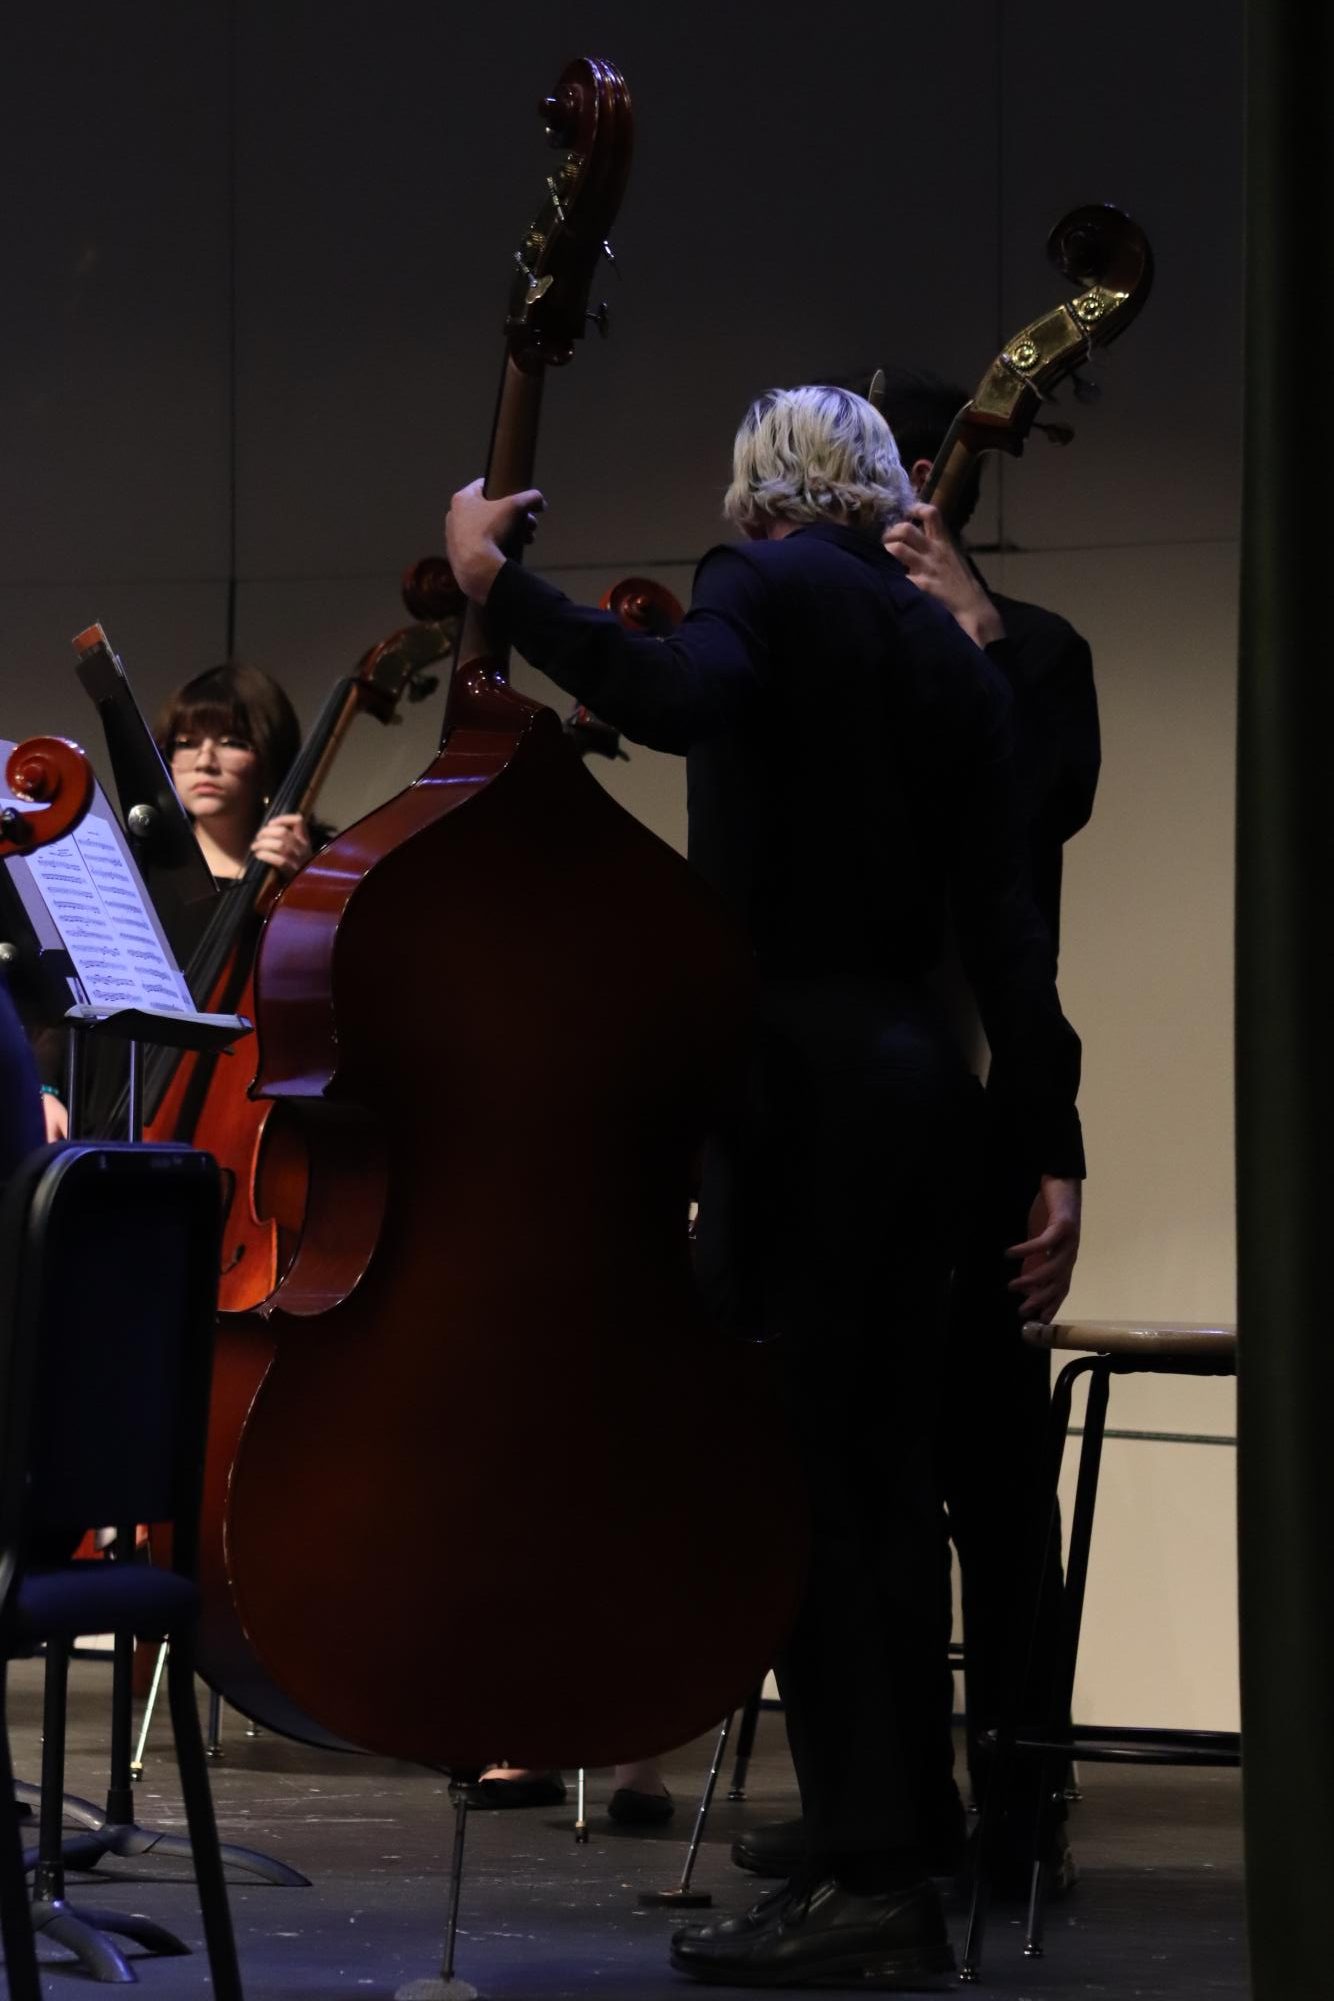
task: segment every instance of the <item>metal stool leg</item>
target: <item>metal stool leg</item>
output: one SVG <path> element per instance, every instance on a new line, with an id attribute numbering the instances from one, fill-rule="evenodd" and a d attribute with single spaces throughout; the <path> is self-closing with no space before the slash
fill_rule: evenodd
<path id="1" fill-rule="evenodd" d="M 576 1782 L 577 1802 L 576 1820 L 574 1830 L 574 1839 L 577 1844 L 588 1843 L 589 1835 L 586 1814 L 586 1768 L 581 1765 L 578 1769 Z"/>
<path id="2" fill-rule="evenodd" d="M 974 1854 L 972 1892 L 960 1980 L 975 1984 L 979 1978 L 988 1909 L 988 1873 L 996 1833 L 1004 1818 L 1017 1751 L 1014 1744 L 1022 1698 L 1034 1677 L 1042 1627 L 1042 1610 L 1057 1538 L 1055 1532 L 1059 1506 L 1059 1481 L 1069 1431 L 1074 1382 L 1091 1364 L 1083 1359 L 1064 1368 L 1054 1386 L 1045 1445 L 1042 1493 L 1048 1500 L 1039 1525 L 1035 1520 L 1035 1534 L 1040 1534 L 1034 1569 L 1037 1583 L 1029 1631 L 1023 1646 L 1014 1651 L 1005 1706 L 1005 1719 L 997 1734 L 995 1752 L 982 1806 Z"/>
<path id="3" fill-rule="evenodd" d="M 1060 1637 L 1052 1664 L 1044 1712 L 1038 1724 L 1046 1741 L 1055 1742 L 1066 1729 L 1071 1712 L 1110 1384 L 1110 1365 L 1102 1359 L 1089 1371 L 1089 1389 L 1061 1607 Z M 1043 1749 L 1039 1755 L 1038 1803 L 1034 1823 L 1033 1871 L 1025 1949 L 1027 1957 L 1042 1957 L 1045 1908 L 1046 1858 L 1058 1808 L 1063 1798 L 1063 1785 L 1056 1783 L 1057 1754 Z"/>
<path id="4" fill-rule="evenodd" d="M 669 1889 L 656 1892 L 640 1892 L 638 1902 L 642 1905 L 653 1906 L 666 1904 L 684 1908 L 705 1908 L 712 1904 L 711 1893 L 694 1891 L 691 1887 L 692 1876 L 734 1717 L 730 1714 L 720 1728 L 711 1765 L 701 1797 L 679 1884 Z"/>

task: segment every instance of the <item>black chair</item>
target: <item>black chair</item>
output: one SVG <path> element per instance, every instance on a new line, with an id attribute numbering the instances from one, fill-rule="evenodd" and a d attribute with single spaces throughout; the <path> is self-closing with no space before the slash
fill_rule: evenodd
<path id="1" fill-rule="evenodd" d="M 1059 1374 L 1053 1393 L 1042 1488 L 1041 1559 L 1034 1567 L 1037 1583 L 1027 1633 L 1011 1664 L 1009 1714 L 994 1736 L 994 1762 L 983 1805 L 974 1865 L 973 1890 L 961 1977 L 967 1983 L 979 1978 L 986 1923 L 988 1860 L 1006 1809 L 1015 1766 L 1022 1760 L 1036 1764 L 1038 1801 L 1033 1828 L 1025 1954 L 1042 1957 L 1048 1856 L 1064 1807 L 1067 1761 L 1235 1767 L 1241 1760 L 1237 1733 L 1188 1730 L 1073 1726 L 1070 1719 L 1111 1377 L 1142 1373 L 1228 1377 L 1236 1373 L 1236 1330 L 1228 1327 L 1175 1323 L 1084 1322 L 1025 1327 L 1025 1338 L 1036 1345 L 1077 1353 Z M 1064 1583 L 1055 1580 L 1058 1609 L 1054 1622 L 1043 1616 L 1052 1579 L 1060 1472 L 1070 1428 L 1074 1386 L 1087 1375 L 1089 1387 Z M 1037 1714 L 1024 1708 L 1037 1692 Z"/>
<path id="2" fill-rule="evenodd" d="M 42 1148 L 19 1167 L 0 1202 L 0 1925 L 11 2001 L 41 2001 L 33 1931 L 66 1943 L 103 1979 L 135 1979 L 104 1931 L 117 1930 L 161 1951 L 187 1949 L 150 1921 L 103 1911 L 75 1911 L 65 1902 L 60 1834 L 64 1754 L 64 1696 L 69 1647 L 76 1636 L 109 1633 L 170 1639 L 169 1702 L 214 1993 L 222 2001 L 243 2000 L 194 1686 L 193 1633 L 198 1611 L 195 1564 L 212 1357 L 220 1206 L 219 1176 L 212 1157 L 183 1147 L 69 1144 Z M 8 1661 L 46 1648 L 41 1857 L 29 1906 L 13 1795 L 4 1678 Z M 87 1523 L 122 1523 L 121 1548 L 132 1549 L 136 1522 L 172 1524 L 171 1566 L 62 1559 Z"/>

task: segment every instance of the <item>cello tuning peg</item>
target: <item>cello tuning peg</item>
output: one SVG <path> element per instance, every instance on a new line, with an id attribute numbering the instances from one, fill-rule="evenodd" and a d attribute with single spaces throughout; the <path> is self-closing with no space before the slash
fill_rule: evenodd
<path id="1" fill-rule="evenodd" d="M 1077 373 L 1072 378 L 1072 384 L 1076 401 L 1087 405 L 1098 401 L 1102 393 L 1102 385 Z"/>
<path id="2" fill-rule="evenodd" d="M 595 311 L 590 311 L 586 316 L 589 322 L 596 327 L 600 336 L 605 339 L 609 332 L 610 316 L 607 302 L 603 300 Z"/>
<path id="3" fill-rule="evenodd" d="M 604 255 L 619 278 L 623 276 L 615 253 L 609 241 L 604 239 L 602 249 Z"/>
<path id="4" fill-rule="evenodd" d="M 538 112 L 545 125 L 549 142 L 554 146 L 566 145 L 571 128 L 571 105 L 556 96 L 547 96 L 539 101 Z"/>

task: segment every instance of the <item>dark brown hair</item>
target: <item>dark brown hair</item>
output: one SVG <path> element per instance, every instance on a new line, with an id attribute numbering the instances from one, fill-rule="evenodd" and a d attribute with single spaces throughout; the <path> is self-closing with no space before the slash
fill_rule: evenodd
<path id="1" fill-rule="evenodd" d="M 275 680 L 262 670 L 240 662 L 227 662 L 203 672 L 182 686 L 164 706 L 156 722 L 155 737 L 164 759 L 170 764 L 173 739 L 182 734 L 234 735 L 250 741 L 257 753 L 261 796 L 274 797 L 296 756 L 300 743 L 300 725 L 288 696 Z"/>

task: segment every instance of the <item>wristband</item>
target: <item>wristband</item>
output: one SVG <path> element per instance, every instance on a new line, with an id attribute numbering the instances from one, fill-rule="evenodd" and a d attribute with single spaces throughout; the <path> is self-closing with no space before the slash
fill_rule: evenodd
<path id="1" fill-rule="evenodd" d="M 41 1095 L 48 1095 L 63 1103 L 63 1095 L 59 1088 L 49 1083 L 44 1083 L 39 1086 Z"/>

